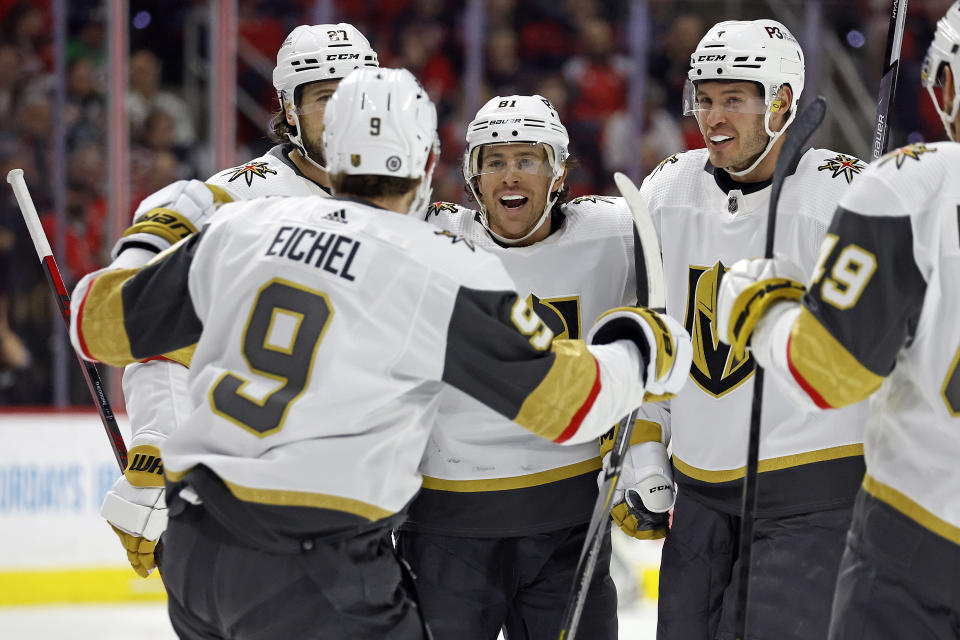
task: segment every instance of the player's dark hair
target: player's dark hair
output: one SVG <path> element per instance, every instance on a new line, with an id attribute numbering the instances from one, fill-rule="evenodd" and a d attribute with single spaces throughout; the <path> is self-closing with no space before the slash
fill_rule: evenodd
<path id="1" fill-rule="evenodd" d="M 285 112 L 282 103 L 279 109 L 273 112 L 271 116 L 270 127 L 268 134 L 268 138 L 275 143 L 290 143 L 288 135 L 296 135 L 296 128 L 287 121 Z M 294 105 L 299 104 L 302 94 L 303 88 L 313 83 L 308 83 L 297 87 L 294 89 Z"/>
<path id="2" fill-rule="evenodd" d="M 329 176 L 332 188 L 337 195 L 344 196 L 353 196 L 366 199 L 380 197 L 399 196 L 416 189 L 420 182 L 419 178 L 405 178 L 389 176 L 369 175 L 351 175 L 343 173 L 339 173 Z"/>

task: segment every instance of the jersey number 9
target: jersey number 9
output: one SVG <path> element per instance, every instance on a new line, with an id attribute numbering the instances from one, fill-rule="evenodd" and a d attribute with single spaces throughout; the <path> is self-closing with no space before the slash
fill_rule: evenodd
<path id="1" fill-rule="evenodd" d="M 214 412 L 261 437 L 279 430 L 291 405 L 302 393 L 308 384 L 315 354 L 334 312 L 326 294 L 278 278 L 272 280 L 260 289 L 254 303 L 243 335 L 242 352 L 250 370 L 266 378 L 284 383 L 280 387 L 259 399 L 246 394 L 243 389 L 250 381 L 232 372 L 227 372 L 220 376 L 210 392 L 210 403 Z"/>

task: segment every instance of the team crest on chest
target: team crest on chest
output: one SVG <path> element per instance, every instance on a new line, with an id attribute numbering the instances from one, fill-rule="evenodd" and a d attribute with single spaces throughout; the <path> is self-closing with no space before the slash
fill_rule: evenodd
<path id="1" fill-rule="evenodd" d="M 842 154 L 839 154 L 827 160 L 826 163 L 818 167 L 818 171 L 823 171 L 828 170 L 833 172 L 831 178 L 837 178 L 842 175 L 848 183 L 852 182 L 854 175 L 862 173 L 866 166 L 861 160 L 855 157 Z"/>
<path id="2" fill-rule="evenodd" d="M 269 167 L 267 162 L 250 162 L 243 165 L 227 170 L 224 174 L 232 172 L 227 182 L 232 182 L 242 177 L 245 179 L 247 186 L 252 186 L 253 180 L 255 176 L 265 179 L 271 174 L 276 175 L 277 171 Z"/>
<path id="3" fill-rule="evenodd" d="M 912 159 L 919 162 L 922 154 L 927 153 L 936 152 L 936 148 L 931 148 L 922 143 L 913 143 L 899 148 L 885 155 L 880 162 L 881 165 L 887 163 L 891 159 L 895 159 L 897 169 L 899 170 L 908 158 Z"/>
<path id="4" fill-rule="evenodd" d="M 688 273 L 688 287 L 687 306 L 684 324 L 691 337 L 693 348 L 693 362 L 690 374 L 695 383 L 710 395 L 718 398 L 732 391 L 745 381 L 754 372 L 754 360 L 750 353 L 742 360 L 735 358 L 729 345 L 719 342 L 716 329 L 717 298 L 720 280 L 727 268 L 719 261 L 712 266 L 706 267 L 690 265 Z"/>

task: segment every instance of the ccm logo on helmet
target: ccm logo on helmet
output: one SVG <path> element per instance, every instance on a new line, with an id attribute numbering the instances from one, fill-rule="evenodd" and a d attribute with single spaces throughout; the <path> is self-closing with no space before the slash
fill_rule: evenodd
<path id="1" fill-rule="evenodd" d="M 698 56 L 696 60 L 697 62 L 720 61 L 724 60 L 727 56 L 724 54 L 710 54 L 708 55 L 702 55 Z"/>
<path id="2" fill-rule="evenodd" d="M 341 60 L 359 59 L 360 55 L 359 53 L 348 54 L 328 54 L 326 57 L 326 61 Z"/>

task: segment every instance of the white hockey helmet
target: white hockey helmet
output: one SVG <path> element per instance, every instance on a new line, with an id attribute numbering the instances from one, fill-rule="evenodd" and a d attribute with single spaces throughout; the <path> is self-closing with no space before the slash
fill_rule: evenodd
<path id="1" fill-rule="evenodd" d="M 324 116 L 323 146 L 330 174 L 389 176 L 422 180 L 409 211 L 415 212 L 429 204 L 432 176 L 439 153 L 436 109 L 426 91 L 407 69 L 363 68 L 351 72 L 339 85 L 327 105 Z"/>
<path id="2" fill-rule="evenodd" d="M 922 67 L 921 76 L 922 85 L 926 88 L 943 123 L 949 138 L 955 141 L 953 126 L 960 108 L 960 0 L 953 3 L 946 13 L 938 22 L 934 37 L 929 47 Z M 950 113 L 944 111 L 934 91 L 934 87 L 942 82 L 941 76 L 946 65 L 950 66 L 953 79 L 954 95 Z"/>
<path id="3" fill-rule="evenodd" d="M 563 173 L 568 156 L 569 137 L 567 131 L 550 101 L 539 95 L 495 96 L 481 108 L 467 128 L 466 141 L 467 145 L 463 160 L 463 175 L 478 206 L 481 223 L 495 238 L 506 244 L 515 244 L 527 239 L 544 223 L 558 196 L 552 192 L 554 186 Z M 487 145 L 516 143 L 542 144 L 545 148 L 552 173 L 544 212 L 532 230 L 522 238 L 514 239 L 504 238 L 491 230 L 485 206 L 482 202 L 477 189 L 477 179 L 481 172 L 480 161 L 480 148 Z"/>
<path id="4" fill-rule="evenodd" d="M 277 54 L 277 63 L 273 73 L 273 83 L 284 114 L 290 114 L 294 122 L 295 133 L 287 136 L 306 159 L 321 169 L 326 169 L 309 156 L 303 142 L 296 101 L 296 88 L 317 81 L 342 79 L 355 69 L 363 67 L 378 67 L 378 58 L 366 38 L 353 26 L 347 23 L 298 26 L 287 36 Z"/>
<path id="5" fill-rule="evenodd" d="M 769 19 L 750 21 L 724 21 L 713 26 L 701 40 L 691 58 L 690 70 L 684 92 L 684 114 L 700 116 L 696 98 L 696 83 L 705 80 L 735 80 L 755 82 L 762 86 L 763 99 L 764 127 L 770 139 L 766 148 L 749 168 L 732 175 L 743 175 L 753 170 L 767 154 L 778 137 L 784 133 L 797 114 L 799 101 L 804 85 L 804 56 L 801 48 L 791 33 L 782 23 Z M 777 133 L 770 129 L 770 115 L 784 107 L 773 102 L 784 83 L 790 85 L 793 97 L 789 117 Z"/>

